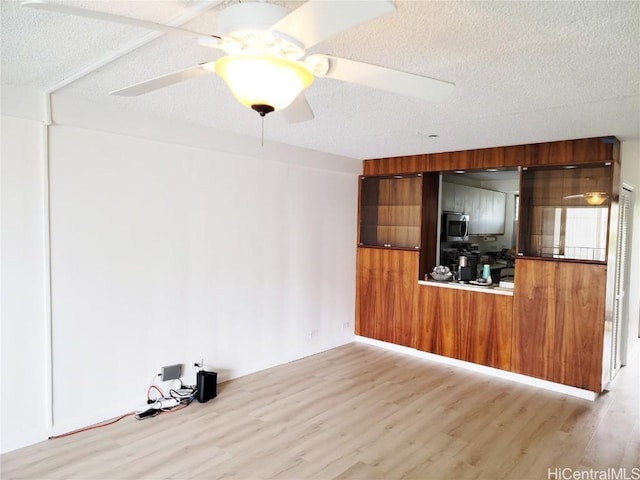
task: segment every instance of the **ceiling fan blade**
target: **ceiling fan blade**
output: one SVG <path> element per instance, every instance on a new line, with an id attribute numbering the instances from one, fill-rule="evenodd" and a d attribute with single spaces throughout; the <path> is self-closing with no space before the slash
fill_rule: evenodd
<path id="1" fill-rule="evenodd" d="M 326 55 L 313 55 L 307 58 L 312 62 L 317 61 L 328 60 L 329 67 L 325 77 L 359 84 L 378 89 L 433 102 L 443 101 L 455 88 L 455 84 L 449 82 L 369 64 Z"/>
<path id="2" fill-rule="evenodd" d="M 585 196 L 585 194 L 577 194 L 573 195 L 568 195 L 563 197 L 563 199 L 581 198 L 584 198 Z"/>
<path id="3" fill-rule="evenodd" d="M 63 4 L 48 3 L 41 0 L 26 0 L 21 2 L 21 6 L 34 9 L 95 19 L 110 22 L 123 24 L 170 33 L 178 34 L 204 40 L 209 47 L 213 40 L 219 37 L 201 34 L 177 27 L 144 20 L 138 19 L 102 12 L 90 10 Z"/>
<path id="4" fill-rule="evenodd" d="M 279 32 L 300 41 L 306 49 L 336 34 L 381 16 L 395 11 L 395 5 L 390 0 L 345 0 L 341 1 L 309 0 L 293 11 L 269 29 L 272 33 Z"/>
<path id="5" fill-rule="evenodd" d="M 113 95 L 126 96 L 137 96 L 175 84 L 182 81 L 213 73 L 215 62 L 209 62 L 171 73 L 167 74 L 147 80 L 109 93 Z"/>
<path id="6" fill-rule="evenodd" d="M 282 111 L 285 118 L 288 123 L 300 123 L 314 119 L 315 117 L 311 108 L 302 91 L 287 108 Z"/>

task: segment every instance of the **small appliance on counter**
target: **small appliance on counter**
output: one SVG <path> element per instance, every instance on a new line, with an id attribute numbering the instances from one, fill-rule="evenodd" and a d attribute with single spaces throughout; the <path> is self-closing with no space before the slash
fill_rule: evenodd
<path id="1" fill-rule="evenodd" d="M 458 256 L 458 281 L 463 282 L 468 282 L 477 278 L 477 274 L 472 266 L 470 261 L 470 257 L 463 255 Z"/>
<path id="2" fill-rule="evenodd" d="M 453 271 L 459 266 L 459 257 L 464 256 L 468 257 L 467 264 L 473 268 L 477 268 L 479 257 L 479 247 L 477 243 L 459 242 L 460 243 L 446 244 L 441 244 L 441 264 L 449 267 Z"/>

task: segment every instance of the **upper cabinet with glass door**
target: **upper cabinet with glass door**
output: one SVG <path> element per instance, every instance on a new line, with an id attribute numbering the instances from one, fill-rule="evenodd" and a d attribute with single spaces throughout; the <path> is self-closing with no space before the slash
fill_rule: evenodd
<path id="1" fill-rule="evenodd" d="M 422 184 L 422 175 L 399 175 L 383 177 L 361 177 L 360 192 L 360 220 L 359 245 L 406 249 L 419 249 L 421 238 Z"/>
<path id="2" fill-rule="evenodd" d="M 521 181 L 518 255 L 533 257 L 541 257 L 599 262 L 605 262 L 608 232 L 608 225 L 611 195 L 612 168 L 610 164 L 601 164 L 596 166 L 523 168 Z"/>

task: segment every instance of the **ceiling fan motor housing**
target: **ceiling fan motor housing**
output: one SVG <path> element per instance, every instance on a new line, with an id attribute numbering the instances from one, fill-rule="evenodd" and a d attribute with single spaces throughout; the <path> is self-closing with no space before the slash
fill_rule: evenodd
<path id="1" fill-rule="evenodd" d="M 302 44 L 296 40 L 283 34 L 270 30 L 273 26 L 290 13 L 287 8 L 266 2 L 246 2 L 230 6 L 221 11 L 219 15 L 219 31 L 222 37 L 238 43 L 230 44 L 227 53 L 237 53 L 241 51 L 256 54 L 272 54 L 279 55 L 292 60 L 298 59 L 304 55 L 304 49 Z"/>

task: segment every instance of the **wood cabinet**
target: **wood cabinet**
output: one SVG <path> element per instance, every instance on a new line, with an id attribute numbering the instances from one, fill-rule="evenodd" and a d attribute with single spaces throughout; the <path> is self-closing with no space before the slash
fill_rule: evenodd
<path id="1" fill-rule="evenodd" d="M 619 142 L 613 137 L 599 137 L 585 139 L 567 140 L 534 144 L 497 147 L 481 149 L 372 159 L 363 160 L 363 175 L 381 175 L 426 172 L 508 167 L 552 165 L 574 165 L 599 162 L 618 161 L 619 155 Z"/>
<path id="2" fill-rule="evenodd" d="M 609 245 L 615 245 L 617 205 L 620 185 L 619 143 L 613 136 L 525 145 L 367 160 L 363 162 L 363 175 L 387 175 L 361 189 L 356 304 L 356 332 L 360 335 L 598 392 L 602 389 L 605 320 L 611 324 L 614 301 L 615 256 L 608 252 Z M 438 207 L 439 174 L 443 171 L 522 166 L 518 227 L 518 256 L 514 297 L 420 285 L 416 281 L 435 266 L 438 240 L 436 233 L 440 217 Z M 462 187 L 455 186 L 452 196 L 442 191 L 443 210 L 464 212 L 471 216 L 471 235 L 503 234 L 505 199 L 501 201 L 484 194 L 467 196 Z M 422 195 L 413 187 L 393 187 L 408 173 L 421 180 Z M 501 210 L 502 225 L 481 225 L 495 207 Z M 599 205 L 589 205 L 586 201 L 588 192 L 606 192 L 607 198 Z"/>
<path id="3" fill-rule="evenodd" d="M 619 142 L 613 137 L 601 137 L 594 138 L 570 140 L 526 145 L 522 165 L 527 166 L 556 165 L 576 165 L 580 164 L 611 161 L 618 158 Z"/>
<path id="4" fill-rule="evenodd" d="M 517 280 L 515 284 L 514 303 L 512 368 L 515 372 L 597 392 L 601 391 L 602 358 L 605 311 L 606 265 L 527 259 L 519 259 L 517 265 Z"/>
<path id="5" fill-rule="evenodd" d="M 417 348 L 432 353 L 510 371 L 511 365 L 511 357 L 512 315 L 513 297 L 509 296 L 431 286 L 420 286 L 418 295 Z"/>
<path id="6" fill-rule="evenodd" d="M 448 182 L 442 182 L 442 210 L 447 211 L 464 213 L 470 215 L 469 235 L 483 235 L 504 234 L 505 228 L 506 195 L 501 192 Z"/>
<path id="7" fill-rule="evenodd" d="M 359 247 L 357 253 L 356 302 L 356 334 L 367 337 L 410 347 L 415 347 L 415 331 L 419 253 L 411 251 Z"/>
<path id="8" fill-rule="evenodd" d="M 375 246 L 391 248 L 400 248 L 419 249 L 421 238 L 422 188 L 422 175 L 405 176 L 397 175 L 390 177 L 360 177 L 360 213 L 359 245 L 364 246 Z"/>
<path id="9" fill-rule="evenodd" d="M 531 168 L 523 170 L 521 179 L 520 212 L 519 254 L 529 257 L 543 257 L 605 262 L 606 258 L 609 216 L 612 193 L 612 163 L 602 165 L 567 168 L 559 167 Z"/>

